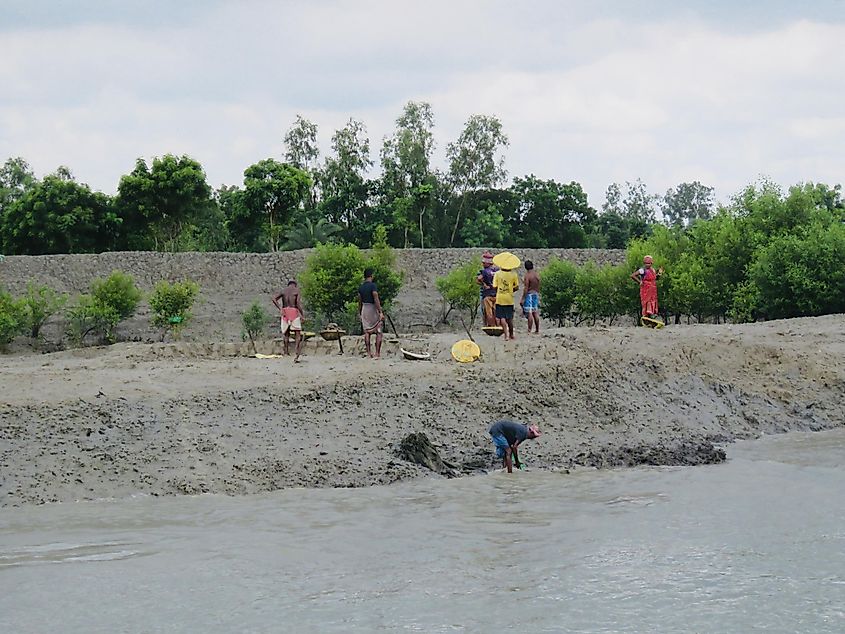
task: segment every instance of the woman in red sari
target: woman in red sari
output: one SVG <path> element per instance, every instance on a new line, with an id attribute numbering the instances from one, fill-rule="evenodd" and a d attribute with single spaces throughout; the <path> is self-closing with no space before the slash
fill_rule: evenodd
<path id="1" fill-rule="evenodd" d="M 642 316 L 653 319 L 657 318 L 659 313 L 657 289 L 657 279 L 663 274 L 663 269 L 661 266 L 656 272 L 653 268 L 653 257 L 646 255 L 643 260 L 643 267 L 635 271 L 631 274 L 631 278 L 639 283 L 640 287 L 640 294 L 642 310 Z"/>

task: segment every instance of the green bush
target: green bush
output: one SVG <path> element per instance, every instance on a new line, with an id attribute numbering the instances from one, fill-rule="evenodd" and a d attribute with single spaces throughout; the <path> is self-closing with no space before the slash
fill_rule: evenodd
<path id="1" fill-rule="evenodd" d="M 577 307 L 579 321 L 589 320 L 593 323 L 600 319 L 608 319 L 610 324 L 621 314 L 625 313 L 624 290 L 622 283 L 626 269 L 609 265 L 599 267 L 590 262 L 578 269 L 575 278 L 575 303 Z"/>
<path id="2" fill-rule="evenodd" d="M 258 301 L 254 301 L 250 307 L 242 314 L 242 326 L 243 324 L 242 338 L 247 339 L 251 342 L 254 352 L 256 351 L 255 340 L 262 338 L 270 318 L 268 313 Z"/>
<path id="3" fill-rule="evenodd" d="M 700 321 L 706 315 L 714 315 L 711 301 L 709 280 L 710 272 L 700 257 L 691 252 L 687 252 L 663 275 L 658 283 L 658 301 L 661 308 L 673 313 L 680 315 L 695 315 Z"/>
<path id="4" fill-rule="evenodd" d="M 83 295 L 78 298 L 76 305 L 69 308 L 66 314 L 66 334 L 72 346 L 82 346 L 89 335 L 97 335 L 98 340 L 112 343 L 114 340 L 114 329 L 121 320 L 121 316 L 114 307 L 105 305 L 91 295 Z"/>
<path id="5" fill-rule="evenodd" d="M 115 269 L 107 278 L 94 280 L 91 285 L 91 293 L 79 297 L 76 304 L 66 311 L 66 334 L 72 345 L 79 346 L 84 344 L 86 338 L 91 335 L 96 335 L 100 341 L 111 343 L 115 341 L 114 329 L 119 322 L 133 315 L 142 295 L 131 276 Z"/>
<path id="6" fill-rule="evenodd" d="M 61 310 L 68 301 L 68 295 L 60 294 L 48 287 L 44 286 L 37 287 L 30 282 L 27 286 L 27 293 L 22 299 L 23 315 L 26 328 L 32 338 L 37 338 L 44 323 L 53 315 Z"/>
<path id="7" fill-rule="evenodd" d="M 310 310 L 328 320 L 338 323 L 345 319 L 344 315 L 347 311 L 347 302 L 357 302 L 357 290 L 363 280 L 363 272 L 365 268 L 374 268 L 374 280 L 378 287 L 379 297 L 385 311 L 389 309 L 402 284 L 402 277 L 394 268 L 394 255 L 390 247 L 376 245 L 367 258 L 355 245 L 319 244 L 306 261 L 306 268 L 300 277 L 303 296 Z"/>
<path id="8" fill-rule="evenodd" d="M 757 317 L 759 302 L 759 290 L 755 284 L 749 280 L 737 285 L 734 295 L 731 307 L 726 315 L 735 323 L 741 323 L 755 321 Z"/>
<path id="9" fill-rule="evenodd" d="M 767 318 L 774 319 L 817 315 L 845 312 L 845 226 L 839 223 L 826 225 L 815 223 L 801 234 L 784 234 L 770 241 L 766 246 L 759 249 L 749 270 L 749 279 L 758 289 L 760 310 Z"/>
<path id="10" fill-rule="evenodd" d="M 172 331 L 180 331 L 192 317 L 190 310 L 199 292 L 199 285 L 191 280 L 171 284 L 165 281 L 161 281 L 156 284 L 149 300 L 150 307 L 153 312 L 151 321 L 154 326 L 168 329 Z"/>
<path id="11" fill-rule="evenodd" d="M 21 300 L 16 300 L 9 294 L 0 290 L 0 349 L 4 348 L 16 337 L 24 332 L 26 328 L 24 309 L 23 304 Z"/>
<path id="12" fill-rule="evenodd" d="M 444 312 L 443 320 L 445 321 L 452 310 L 464 311 L 469 319 L 471 328 L 474 322 L 478 312 L 480 300 L 480 287 L 476 279 L 481 266 L 481 259 L 477 257 L 472 260 L 454 269 L 444 276 L 437 278 L 436 285 L 443 298 L 447 308 Z"/>
<path id="13" fill-rule="evenodd" d="M 91 295 L 94 302 L 111 309 L 119 316 L 120 321 L 133 315 L 142 296 L 140 290 L 135 286 L 133 278 L 128 274 L 115 270 L 107 278 L 94 280 L 91 286 Z"/>
<path id="14" fill-rule="evenodd" d="M 559 326 L 572 314 L 575 301 L 576 290 L 575 281 L 578 268 L 569 261 L 553 258 L 541 272 L 542 292 L 542 301 L 540 307 L 541 313 L 544 318 L 556 320 Z"/>

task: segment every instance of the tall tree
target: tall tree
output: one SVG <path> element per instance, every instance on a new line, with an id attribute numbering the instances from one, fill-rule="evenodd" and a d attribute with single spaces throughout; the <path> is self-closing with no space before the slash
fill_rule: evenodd
<path id="1" fill-rule="evenodd" d="M 170 153 L 160 158 L 154 158 L 150 167 L 144 159 L 138 159 L 132 173 L 121 177 L 118 187 L 117 206 L 124 220 L 128 247 L 133 248 L 153 248 L 157 250 L 176 250 L 179 246 L 178 238 L 183 232 L 191 230 L 201 217 L 211 212 L 214 205 L 211 188 L 207 182 L 205 173 L 199 162 L 185 155 L 178 157 Z"/>
<path id="2" fill-rule="evenodd" d="M 239 228 L 254 232 L 259 227 L 271 251 L 279 251 L 287 225 L 296 211 L 300 209 L 311 185 L 311 178 L 302 170 L 269 158 L 248 167 L 244 173 L 244 184 L 241 203 L 236 209 L 242 214 L 238 219 Z"/>
<path id="3" fill-rule="evenodd" d="M 506 179 L 507 173 L 504 167 L 504 157 L 500 152 L 509 145 L 509 140 L 503 131 L 501 121 L 494 116 L 472 115 L 466 122 L 463 130 L 457 140 L 447 146 L 447 157 L 449 161 L 449 181 L 460 201 L 451 233 L 449 245 L 453 244 L 461 222 L 467 193 L 483 189 L 493 189 Z"/>
<path id="4" fill-rule="evenodd" d="M 434 146 L 433 131 L 434 119 L 430 103 L 410 101 L 406 104 L 401 115 L 396 119 L 396 129 L 393 135 L 385 140 L 381 151 L 382 175 L 382 192 L 393 203 L 397 224 L 403 227 L 407 244 L 411 217 L 415 217 L 420 230 L 420 239 L 424 245 L 424 233 L 425 217 L 430 208 L 430 196 L 432 189 L 425 188 L 426 185 L 434 187 L 435 179 L 431 169 L 431 157 Z"/>
<path id="5" fill-rule="evenodd" d="M 622 201 L 623 209 L 623 215 L 629 223 L 632 237 L 640 237 L 647 234 L 650 226 L 656 222 L 656 212 L 655 207 L 656 197 L 648 193 L 646 185 L 638 178 L 634 183 L 626 182 L 626 194 Z"/>
<path id="6" fill-rule="evenodd" d="M 37 183 L 34 173 L 27 162 L 22 157 L 8 158 L 0 168 L 0 250 L 12 250 L 12 246 L 6 247 L 3 241 L 5 217 L 7 209 Z"/>
<path id="7" fill-rule="evenodd" d="M 60 168 L 28 189 L 6 208 L 1 228 L 4 247 L 11 253 L 30 254 L 80 253 L 114 249 L 121 221 L 114 212 L 109 197 L 99 192 L 92 192 L 88 185 L 77 183 L 67 168 Z"/>
<path id="8" fill-rule="evenodd" d="M 366 173 L 373 163 L 370 157 L 370 144 L 365 125 L 361 122 L 350 118 L 344 127 L 336 131 L 332 138 L 332 155 L 327 157 L 320 175 L 323 198 L 321 205 L 324 216 L 332 223 L 342 225 L 346 230 L 348 238 L 352 239 L 356 225 L 364 224 L 364 217 L 369 196 L 369 188 L 366 179 Z M 371 230 L 365 233 L 370 235 Z"/>
<path id="9" fill-rule="evenodd" d="M 507 221 L 511 228 L 510 234 L 515 246 L 549 248 L 561 248 L 584 247 L 586 236 L 585 226 L 592 226 L 596 216 L 596 211 L 589 206 L 586 194 L 577 182 L 566 184 L 551 180 L 542 180 L 532 175 L 522 178 L 515 178 L 511 190 L 513 204 Z"/>
<path id="10" fill-rule="evenodd" d="M 698 181 L 681 183 L 676 188 L 670 188 L 663 197 L 662 201 L 661 210 L 667 223 L 671 226 L 688 226 L 697 219 L 710 219 L 713 215 L 715 206 L 714 197 L 714 189 L 703 185 Z"/>
<path id="11" fill-rule="evenodd" d="M 316 208 L 318 197 L 317 188 L 319 184 L 318 172 L 319 168 L 319 148 L 317 142 L 318 128 L 316 124 L 304 118 L 298 114 L 296 119 L 284 137 L 285 153 L 285 161 L 289 164 L 304 171 L 311 177 L 312 183 L 306 205 L 310 209 Z"/>

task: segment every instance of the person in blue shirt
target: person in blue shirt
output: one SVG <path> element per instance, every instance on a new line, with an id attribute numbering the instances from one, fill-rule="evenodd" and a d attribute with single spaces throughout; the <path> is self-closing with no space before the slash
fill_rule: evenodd
<path id="1" fill-rule="evenodd" d="M 529 425 L 507 420 L 500 420 L 495 422 L 490 426 L 488 431 L 496 448 L 496 455 L 503 460 L 503 465 L 510 474 L 514 465 L 519 469 L 521 465 L 518 457 L 517 448 L 524 440 L 537 438 L 541 433 L 536 425 Z"/>

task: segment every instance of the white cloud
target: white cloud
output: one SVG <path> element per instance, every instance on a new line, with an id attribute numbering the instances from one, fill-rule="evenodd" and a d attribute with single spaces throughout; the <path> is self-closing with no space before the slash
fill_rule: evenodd
<path id="1" fill-rule="evenodd" d="M 684 16 L 633 20 L 586 10 L 584 3 L 530 3 L 518 9 L 508 3 L 436 2 L 418 5 L 372 1 L 307 3 L 251 2 L 225 5 L 174 25 L 78 24 L 73 27 L 0 31 L 0 157 L 22 155 L 41 173 L 67 163 L 82 181 L 110 192 L 137 157 L 188 152 L 203 163 L 213 184 L 240 182 L 244 167 L 267 156 L 280 156 L 282 134 L 298 112 L 320 124 L 322 145 L 327 149 L 332 132 L 350 117 L 362 119 L 369 128 L 374 157 L 405 101 L 412 99 L 430 100 L 435 111 L 439 159 L 470 113 L 500 115 L 511 140 L 507 162 L 510 174 L 581 181 L 598 207 L 608 182 L 643 179 L 655 194 L 686 179 L 715 185 L 722 200 L 763 172 L 786 185 L 803 180 L 837 182 L 845 171 L 845 125 L 838 111 L 845 92 L 837 71 L 845 67 L 845 24 L 798 21 L 749 32 Z"/>

